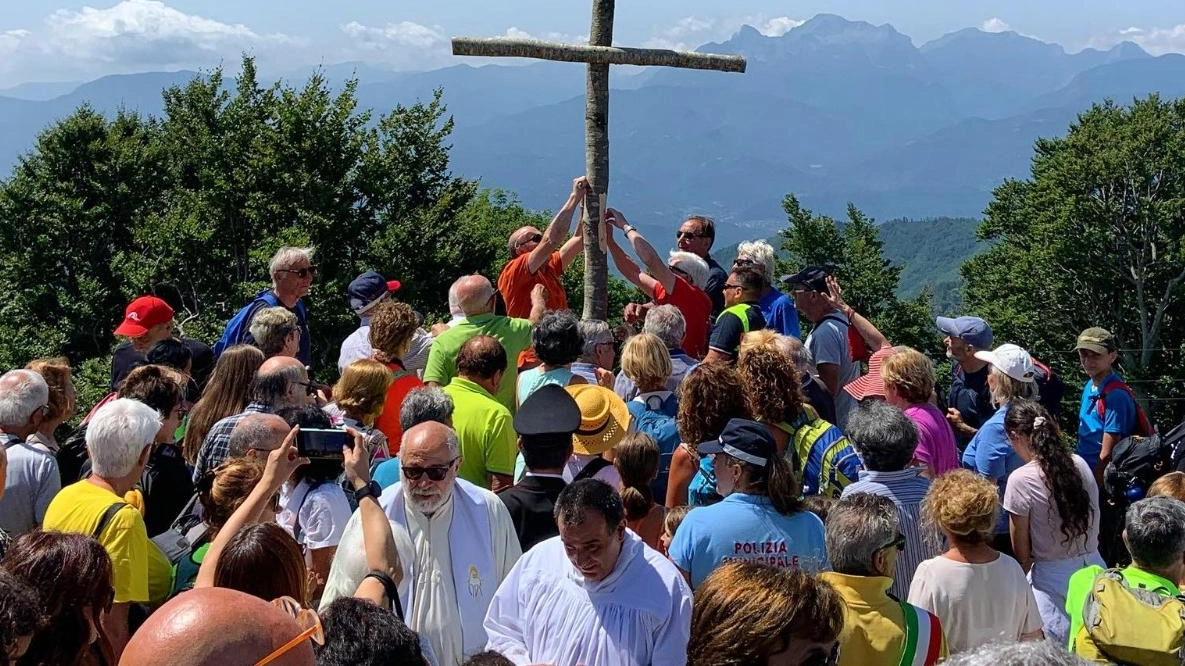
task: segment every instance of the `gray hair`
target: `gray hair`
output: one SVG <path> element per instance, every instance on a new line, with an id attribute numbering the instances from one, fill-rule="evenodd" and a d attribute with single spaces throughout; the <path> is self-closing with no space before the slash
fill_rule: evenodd
<path id="1" fill-rule="evenodd" d="M 276 355 L 283 350 L 286 340 L 291 333 L 299 328 L 298 320 L 295 314 L 282 306 L 263 308 L 256 312 L 250 323 L 249 331 L 256 344 L 267 357 Z"/>
<path id="2" fill-rule="evenodd" d="M 249 450 L 272 450 L 278 448 L 291 428 L 279 415 L 266 413 L 248 413 L 234 427 L 229 438 L 228 453 L 228 458 L 237 458 L 245 456 Z"/>
<path id="3" fill-rule="evenodd" d="M 86 445 L 95 475 L 107 479 L 116 479 L 127 476 L 133 471 L 143 451 L 152 445 L 163 421 L 161 415 L 154 409 L 139 401 L 127 398 L 120 398 L 104 404 L 89 422 L 85 436 Z"/>
<path id="4" fill-rule="evenodd" d="M 943 662 L 947 666 L 1077 666 L 1091 663 L 1068 652 L 1063 645 L 1056 644 L 1049 640 L 1019 642 L 1017 643 L 993 643 L 960 653 Z"/>
<path id="5" fill-rule="evenodd" d="M 1125 540 L 1133 560 L 1141 568 L 1153 571 L 1164 569 L 1180 561 L 1185 550 L 1185 503 L 1171 497 L 1157 496 L 1134 502 L 1126 511 Z"/>
<path id="6" fill-rule="evenodd" d="M 281 270 L 287 269 L 293 265 L 302 261 L 311 265 L 315 251 L 313 247 L 303 247 L 283 246 L 275 253 L 269 262 L 268 268 L 270 276 L 274 279 L 276 274 Z"/>
<path id="7" fill-rule="evenodd" d="M 676 251 L 670 251 L 668 266 L 674 266 L 687 273 L 693 286 L 704 289 L 710 276 L 710 270 L 706 260 L 690 252 Z"/>
<path id="8" fill-rule="evenodd" d="M 911 462 L 918 442 L 918 431 L 916 426 L 900 409 L 878 400 L 868 400 L 860 403 L 857 409 L 852 412 L 845 432 L 862 460 L 865 468 L 871 471 L 901 471 Z"/>
<path id="9" fill-rule="evenodd" d="M 449 395 L 439 388 L 431 387 L 422 387 L 411 390 L 405 398 L 400 409 L 400 426 L 404 432 L 421 423 L 432 421 L 451 426 L 454 405 Z"/>
<path id="10" fill-rule="evenodd" d="M 737 257 L 744 256 L 755 262 L 762 270 L 767 283 L 774 284 L 775 260 L 775 250 L 770 244 L 762 240 L 740 242 Z"/>
<path id="11" fill-rule="evenodd" d="M 249 393 L 252 402 L 256 402 L 276 408 L 287 406 L 291 401 L 289 397 L 292 386 L 295 382 L 303 381 L 307 376 L 303 368 L 298 365 L 287 365 L 277 370 L 266 373 L 258 371 L 250 386 Z"/>
<path id="12" fill-rule="evenodd" d="M 785 351 L 794 363 L 800 374 L 804 377 L 811 376 L 815 376 L 817 372 L 812 353 L 800 339 L 792 336 L 785 336 Z"/>
<path id="13" fill-rule="evenodd" d="M 605 343 L 612 343 L 614 340 L 612 332 L 607 322 L 595 319 L 578 321 L 578 330 L 584 342 L 580 360 L 591 362 L 598 346 Z"/>
<path id="14" fill-rule="evenodd" d="M 680 348 L 686 332 L 686 321 L 681 311 L 673 305 L 667 304 L 654 307 L 647 313 L 642 330 L 655 335 L 670 349 Z"/>
<path id="15" fill-rule="evenodd" d="M 898 526 L 898 513 L 892 501 L 882 496 L 865 493 L 855 493 L 843 497 L 831 506 L 826 523 L 826 548 L 833 569 L 836 573 L 858 576 L 873 576 L 880 575 L 874 564 L 874 555 L 892 543 L 897 536 Z"/>
<path id="16" fill-rule="evenodd" d="M 44 378 L 34 371 L 23 369 L 15 369 L 7 372 L 0 376 L 0 426 L 11 428 L 19 428 L 25 426 L 36 411 L 49 403 L 49 388 Z"/>
<path id="17" fill-rule="evenodd" d="M 458 292 L 458 286 L 463 278 L 460 278 L 451 284 L 447 292 L 448 304 L 450 315 L 463 315 L 465 314 L 461 306 L 461 301 Z"/>

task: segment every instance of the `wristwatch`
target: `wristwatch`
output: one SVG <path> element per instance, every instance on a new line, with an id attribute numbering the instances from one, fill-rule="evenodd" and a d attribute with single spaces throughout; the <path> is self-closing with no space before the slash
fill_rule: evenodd
<path id="1" fill-rule="evenodd" d="M 376 481 L 370 480 L 367 485 L 360 489 L 354 490 L 354 499 L 356 503 L 367 497 L 374 497 L 377 501 L 380 497 L 382 493 L 382 488 Z"/>

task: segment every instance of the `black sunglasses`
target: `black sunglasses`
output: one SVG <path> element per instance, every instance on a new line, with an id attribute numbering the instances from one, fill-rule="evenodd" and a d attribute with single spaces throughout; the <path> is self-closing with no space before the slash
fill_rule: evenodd
<path id="1" fill-rule="evenodd" d="M 280 269 L 276 272 L 281 272 L 294 274 L 299 278 L 303 279 L 309 277 L 309 276 L 316 277 L 317 273 L 317 269 L 314 265 L 307 268 L 295 269 Z"/>
<path id="2" fill-rule="evenodd" d="M 725 283 L 722 288 L 725 289 L 743 289 L 743 285 L 735 284 L 731 284 Z"/>
<path id="3" fill-rule="evenodd" d="M 306 387 L 305 388 L 306 395 L 311 396 L 317 393 L 318 388 L 317 385 L 311 382 L 296 382 L 296 384 Z"/>
<path id="4" fill-rule="evenodd" d="M 744 258 L 737 258 L 733 263 L 734 266 L 748 266 L 756 264 L 756 262 L 750 259 Z"/>
<path id="5" fill-rule="evenodd" d="M 689 277 L 689 274 L 687 272 L 676 265 L 670 265 L 669 269 L 674 273 L 685 278 Z"/>
<path id="6" fill-rule="evenodd" d="M 446 465 L 426 467 L 413 467 L 401 466 L 402 475 L 410 480 L 417 480 L 426 474 L 431 481 L 442 481 L 459 458 L 455 458 Z"/>
<path id="7" fill-rule="evenodd" d="M 676 234 L 676 238 L 680 240 L 685 239 L 702 238 L 706 237 L 706 234 L 692 232 L 688 232 L 678 231 Z"/>
<path id="8" fill-rule="evenodd" d="M 891 547 L 895 547 L 897 551 L 903 551 L 906 545 L 906 537 L 898 532 L 897 537 L 891 542 L 882 547 L 880 551 Z"/>
<path id="9" fill-rule="evenodd" d="M 539 243 L 542 239 L 542 234 L 535 234 L 519 242 L 515 247 L 521 247 L 521 246 L 531 242 Z"/>

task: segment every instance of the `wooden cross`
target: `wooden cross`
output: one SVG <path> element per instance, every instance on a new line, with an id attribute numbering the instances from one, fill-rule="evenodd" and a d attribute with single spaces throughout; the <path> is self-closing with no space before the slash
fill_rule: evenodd
<path id="1" fill-rule="evenodd" d="M 535 40 L 457 37 L 452 40 L 452 54 L 461 56 L 520 57 L 586 63 L 586 175 L 590 184 L 590 195 L 587 199 L 584 235 L 585 267 L 583 317 L 607 320 L 608 298 L 607 265 L 601 237 L 601 204 L 607 191 L 608 177 L 608 126 L 609 66 L 620 64 L 643 66 L 662 66 L 735 72 L 745 72 L 746 62 L 742 56 L 708 54 L 657 49 L 640 49 L 611 46 L 615 0 L 593 0 L 589 45 L 573 45 Z"/>

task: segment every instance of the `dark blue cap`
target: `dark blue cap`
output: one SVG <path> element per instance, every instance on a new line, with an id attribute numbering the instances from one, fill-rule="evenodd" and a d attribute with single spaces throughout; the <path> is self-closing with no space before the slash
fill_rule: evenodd
<path id="1" fill-rule="evenodd" d="M 718 453 L 724 453 L 741 461 L 764 468 L 777 453 L 776 443 L 765 426 L 755 421 L 734 418 L 728 422 L 718 439 L 700 443 L 697 448 L 699 454 L 704 455 Z"/>
<path id="2" fill-rule="evenodd" d="M 988 350 L 992 348 L 993 338 L 992 329 L 983 319 L 971 316 L 962 316 L 955 318 L 937 317 L 936 322 L 939 330 L 949 336 L 961 339 L 965 342 L 981 350 Z"/>

